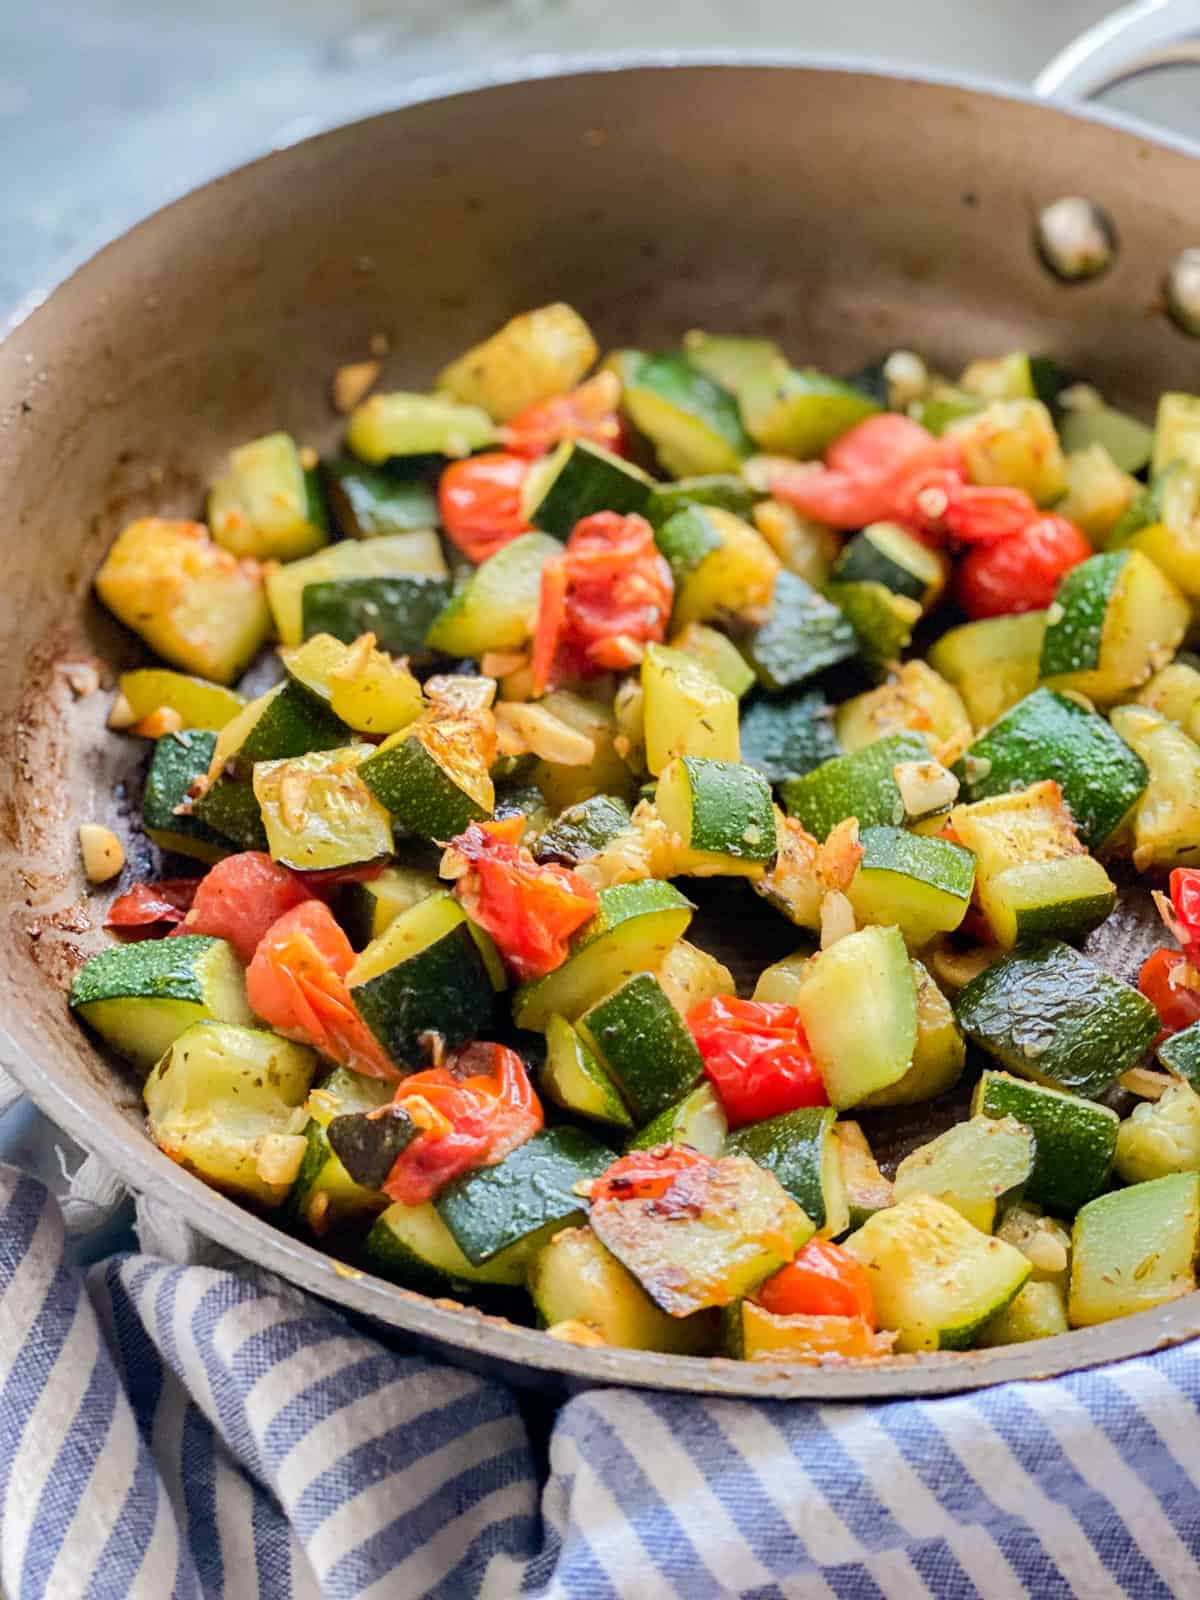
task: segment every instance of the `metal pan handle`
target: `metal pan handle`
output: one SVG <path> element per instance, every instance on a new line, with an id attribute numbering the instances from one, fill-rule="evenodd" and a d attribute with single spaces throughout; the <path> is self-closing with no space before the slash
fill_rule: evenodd
<path id="1" fill-rule="evenodd" d="M 1152 70 L 1175 65 L 1200 65 L 1200 7 L 1195 0 L 1136 0 L 1088 29 L 1056 55 L 1034 80 L 1035 91 L 1043 97 L 1070 101 L 1091 98 L 1107 89 Z"/>

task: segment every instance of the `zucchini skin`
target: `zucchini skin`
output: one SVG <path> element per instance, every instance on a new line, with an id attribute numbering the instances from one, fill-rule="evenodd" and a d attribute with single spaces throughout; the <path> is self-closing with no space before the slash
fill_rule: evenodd
<path id="1" fill-rule="evenodd" d="M 965 1033 L 1009 1070 L 1037 1082 L 1093 1098 L 1105 1092 L 1120 1075 L 1139 1060 L 1160 1032 L 1157 1013 L 1145 998 L 1063 943 L 1050 941 L 1013 952 L 984 971 L 961 990 L 954 1002 L 956 1018 Z"/>
<path id="2" fill-rule="evenodd" d="M 653 974 L 645 971 L 632 977 L 590 1009 L 581 1020 L 579 1030 L 622 1093 L 637 1123 L 649 1121 L 674 1103 L 698 1083 L 703 1074 L 703 1062 L 690 1032 Z"/>
<path id="3" fill-rule="evenodd" d="M 229 852 L 229 843 L 221 834 L 193 814 L 176 814 L 176 808 L 184 802 L 193 783 L 207 774 L 216 742 L 216 732 L 192 729 L 158 738 L 147 774 L 142 800 L 142 821 L 147 834 L 162 848 L 194 856 L 206 862 L 213 862 Z"/>
<path id="4" fill-rule="evenodd" d="M 586 440 L 574 440 L 560 448 L 558 465 L 527 519 L 533 527 L 563 540 L 567 539 L 578 521 L 599 511 L 611 511 L 623 515 L 643 513 L 655 486 L 652 478 L 630 462 Z"/>
<path id="5" fill-rule="evenodd" d="M 860 653 L 860 640 L 850 620 L 833 601 L 822 596 L 799 576 L 784 569 L 777 574 L 771 613 L 749 640 L 745 649 L 763 687 L 771 693 L 789 689 Z"/>
<path id="6" fill-rule="evenodd" d="M 825 1229 L 828 1211 L 825 1181 L 827 1145 L 837 1114 L 833 1107 L 807 1107 L 778 1115 L 742 1128 L 731 1134 L 727 1146 L 728 1153 L 746 1155 L 773 1173 L 785 1190 L 797 1201 L 818 1230 Z"/>
<path id="7" fill-rule="evenodd" d="M 206 1002 L 205 986 L 200 967 L 201 960 L 225 942 L 207 935 L 188 934 L 169 939 L 147 940 L 132 944 L 110 946 L 92 957 L 76 975 L 70 991 L 69 1002 L 72 1008 L 80 1008 L 96 1002 L 123 998 L 168 1000 L 200 1005 Z"/>
<path id="8" fill-rule="evenodd" d="M 494 990 L 480 951 L 464 921 L 393 967 L 350 988 L 351 999 L 357 1011 L 394 1061 L 409 1066 L 424 1062 L 431 1054 L 430 1033 L 437 1033 L 447 1051 L 486 1035 L 494 1010 Z"/>
<path id="9" fill-rule="evenodd" d="M 349 645 L 366 632 L 374 633 L 378 647 L 391 655 L 414 657 L 426 656 L 426 634 L 451 597 L 450 581 L 432 576 L 415 575 L 407 577 L 363 577 L 318 582 L 304 587 L 301 598 L 303 637 L 326 633 Z"/>
<path id="10" fill-rule="evenodd" d="M 693 506 L 709 506 L 728 511 L 740 517 L 747 517 L 762 496 L 736 474 L 708 474 L 655 485 L 641 509 L 649 522 L 657 529 L 678 511 Z"/>
<path id="11" fill-rule="evenodd" d="M 340 533 L 346 538 L 369 539 L 434 527 L 438 521 L 436 502 L 427 485 L 418 478 L 402 478 L 384 470 L 366 465 L 350 457 L 339 457 L 322 463 L 321 474 L 334 519 Z"/>
<path id="12" fill-rule="evenodd" d="M 600 853 L 611 840 L 630 823 L 630 811 L 624 800 L 608 795 L 598 795 L 567 808 L 539 834 L 531 850 L 538 863 L 556 862 L 572 867 Z"/>
<path id="13" fill-rule="evenodd" d="M 927 744 L 919 734 L 904 732 L 876 742 L 857 752 L 834 758 L 803 777 L 784 781 L 779 789 L 787 814 L 798 818 L 806 830 L 822 841 L 846 816 L 857 816 L 861 828 L 882 825 L 900 826 L 907 816 L 893 773 L 895 766 L 909 762 L 926 762 L 931 760 Z"/>
<path id="14" fill-rule="evenodd" d="M 741 758 L 773 784 L 804 776 L 840 753 L 833 717 L 833 709 L 821 691 L 808 689 L 789 695 L 758 697 L 743 710 L 740 723 Z"/>
<path id="15" fill-rule="evenodd" d="M 1056 1215 L 1071 1215 L 1102 1191 L 1108 1181 L 1114 1158 L 1119 1120 L 1111 1108 L 991 1070 L 983 1072 L 972 1101 L 972 1114 L 1015 1118 L 1033 1131 L 1037 1140 L 1034 1165 L 1026 1189 L 1027 1197 Z"/>

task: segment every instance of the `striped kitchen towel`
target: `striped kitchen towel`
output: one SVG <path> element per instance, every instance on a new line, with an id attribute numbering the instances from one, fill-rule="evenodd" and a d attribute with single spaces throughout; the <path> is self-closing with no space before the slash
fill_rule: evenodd
<path id="1" fill-rule="evenodd" d="M 0 1166 L 0 1582 L 8 1600 L 146 1600 L 471 1597 L 687 1597 L 1007 1597 L 1200 1596 L 1200 1352 L 1195 1345 L 1050 1383 L 1011 1385 L 963 1397 L 867 1406 L 712 1401 L 623 1390 L 596 1390 L 569 1400 L 554 1417 L 545 1465 L 525 1419 L 531 1405 L 503 1386 L 385 1345 L 302 1293 L 233 1272 L 130 1254 L 101 1263 L 84 1281 L 66 1250 L 60 1212 L 40 1183 Z"/>

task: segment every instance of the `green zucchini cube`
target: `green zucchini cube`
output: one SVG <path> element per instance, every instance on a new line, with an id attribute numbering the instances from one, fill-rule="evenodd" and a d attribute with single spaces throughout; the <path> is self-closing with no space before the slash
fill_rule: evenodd
<path id="1" fill-rule="evenodd" d="M 1196 1290 L 1195 1262 L 1200 1246 L 1200 1173 L 1192 1172 L 1172 1175 L 1099 1196 L 1081 1209 L 1074 1223 L 1068 1314 L 1072 1327 L 1087 1326 L 1143 1311 Z"/>
<path id="2" fill-rule="evenodd" d="M 689 1091 L 703 1076 L 703 1063 L 690 1032 L 653 973 L 643 972 L 632 977 L 590 1008 L 578 1023 L 580 1035 L 618 1087 L 637 1123 L 651 1119 Z"/>

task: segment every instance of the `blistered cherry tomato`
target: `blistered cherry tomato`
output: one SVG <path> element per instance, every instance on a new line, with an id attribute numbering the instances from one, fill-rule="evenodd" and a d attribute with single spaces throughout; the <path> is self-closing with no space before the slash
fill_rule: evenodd
<path id="1" fill-rule="evenodd" d="M 659 1199 L 666 1193 L 680 1174 L 694 1168 L 712 1165 L 710 1158 L 688 1147 L 677 1145 L 661 1145 L 645 1150 L 634 1151 L 614 1161 L 591 1186 L 590 1198 L 593 1203 L 610 1200 Z"/>
<path id="2" fill-rule="evenodd" d="M 802 1107 L 828 1104 L 827 1094 L 795 1009 L 787 1005 L 743 1000 L 720 994 L 694 1008 L 686 1020 L 702 1057 L 706 1074 L 722 1103 L 731 1128 Z"/>
<path id="3" fill-rule="evenodd" d="M 1044 609 L 1052 603 L 1062 576 L 1093 555 L 1092 547 L 1076 526 L 1060 516 L 1044 515 L 1029 523 L 1022 531 L 973 547 L 960 562 L 955 580 L 959 603 L 970 618 L 977 619 Z"/>
<path id="4" fill-rule="evenodd" d="M 567 439 L 584 439 L 618 453 L 624 444 L 624 429 L 617 410 L 620 398 L 620 381 L 614 372 L 600 372 L 569 393 L 531 407 L 512 419 L 500 430 L 502 441 L 510 452 L 529 458 L 542 456 Z"/>
<path id="5" fill-rule="evenodd" d="M 517 537 L 531 530 L 522 515 L 521 495 L 531 462 L 516 454 L 490 451 L 452 463 L 442 473 L 438 490 L 440 518 L 448 538 L 475 563 L 481 563 Z"/>
<path id="6" fill-rule="evenodd" d="M 298 878 L 264 852 L 250 851 L 235 854 L 215 864 L 200 882 L 185 920 L 184 932 L 214 936 L 228 940 L 243 961 L 250 962 L 262 937 L 286 912 L 311 898 L 310 892 Z"/>
<path id="7" fill-rule="evenodd" d="M 200 879 L 167 879 L 152 883 L 138 883 L 112 902 L 104 926 L 123 930 L 153 928 L 161 925 L 164 930 L 171 925 L 182 923 L 197 891 Z"/>
<path id="8" fill-rule="evenodd" d="M 1158 1014 L 1164 1035 L 1179 1033 L 1200 1019 L 1200 986 L 1200 975 L 1181 951 L 1163 947 L 1154 952 L 1142 966 L 1139 974 L 1138 987 L 1143 996 L 1151 1002 Z"/>
<path id="9" fill-rule="evenodd" d="M 764 1282 L 754 1297 L 767 1310 L 777 1315 L 840 1316 L 862 1318 L 871 1330 L 875 1329 L 875 1310 L 872 1292 L 866 1269 L 852 1256 L 834 1243 L 813 1239 L 799 1251 L 792 1262 Z"/>

